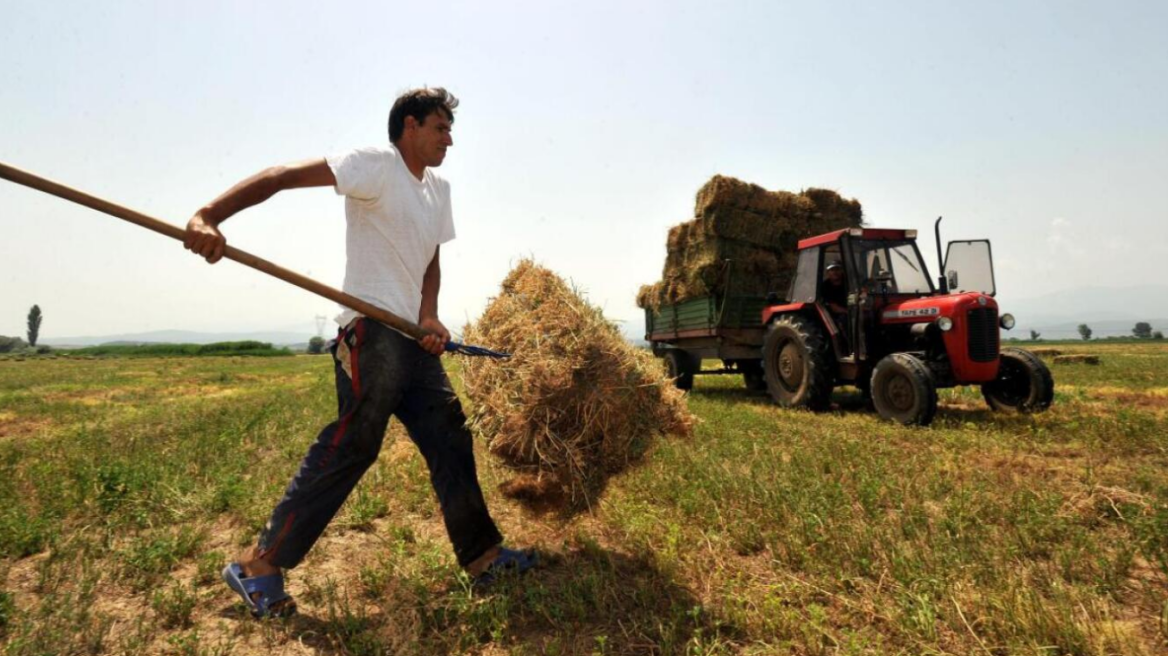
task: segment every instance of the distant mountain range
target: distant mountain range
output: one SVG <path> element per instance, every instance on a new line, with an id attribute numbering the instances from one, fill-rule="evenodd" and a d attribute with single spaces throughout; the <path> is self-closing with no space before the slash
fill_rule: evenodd
<path id="1" fill-rule="evenodd" d="M 156 331 L 98 336 L 86 336 L 51 338 L 45 338 L 38 342 L 59 348 L 118 344 L 171 343 L 203 344 L 219 342 L 251 340 L 270 343 L 276 346 L 298 346 L 305 345 L 315 332 L 258 331 L 254 332 L 230 332 L 216 333 L 179 330 L 161 330 Z"/>
<path id="2" fill-rule="evenodd" d="M 1031 329 L 1041 332 L 1044 339 L 1078 338 L 1077 326 L 1086 323 L 1092 330 L 1095 337 L 1131 335 L 1136 322 L 1149 322 L 1154 329 L 1168 332 L 1168 285 L 1134 285 L 1126 287 L 1088 287 L 1017 300 L 1001 299 L 1003 312 L 1012 312 L 1019 321 L 1010 336 L 1027 339 Z"/>
<path id="3" fill-rule="evenodd" d="M 1039 331 L 1045 339 L 1078 338 L 1077 325 L 1087 323 L 1096 337 L 1131 335 L 1132 329 L 1137 322 L 1146 321 L 1156 330 L 1168 332 L 1168 285 L 1135 285 L 1127 287 L 1091 287 L 1057 292 L 1037 297 L 1019 299 L 999 298 L 1003 312 L 1009 312 L 1017 316 L 1018 324 L 1005 336 L 1028 340 L 1030 329 Z M 302 330 L 281 330 L 242 332 L 202 332 L 179 330 L 167 330 L 98 336 L 43 338 L 40 342 L 53 346 L 90 346 L 114 342 L 131 343 L 190 343 L 201 344 L 226 341 L 257 340 L 279 346 L 303 346 L 315 333 L 315 328 L 307 327 Z M 621 330 L 630 341 L 640 344 L 644 337 L 644 316 L 638 313 L 634 318 L 619 323 Z M 336 326 L 330 323 L 325 330 L 326 338 L 331 336 Z"/>

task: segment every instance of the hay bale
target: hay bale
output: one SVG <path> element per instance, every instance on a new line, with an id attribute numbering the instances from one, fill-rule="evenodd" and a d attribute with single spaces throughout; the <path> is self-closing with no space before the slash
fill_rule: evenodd
<path id="1" fill-rule="evenodd" d="M 809 188 L 802 191 L 800 195 L 809 199 L 813 204 L 815 208 L 811 225 L 812 233 L 803 236 L 809 236 L 846 228 L 856 228 L 861 226 L 863 217 L 862 206 L 857 199 L 846 200 L 833 190 L 818 188 Z"/>
<path id="2" fill-rule="evenodd" d="M 807 234 L 813 221 L 814 204 L 809 200 L 789 193 L 793 200 L 788 212 L 777 215 L 763 215 L 743 210 L 724 208 L 710 210 L 700 217 L 703 235 L 709 237 L 720 237 L 748 243 L 757 246 L 774 250 L 783 250 L 795 247 L 798 239 L 803 235 Z"/>
<path id="3" fill-rule="evenodd" d="M 504 279 L 500 295 L 491 301 L 478 321 L 464 329 L 467 342 L 486 344 L 513 354 L 508 362 L 468 359 L 463 370 L 464 389 L 471 402 L 470 426 L 488 445 L 489 451 L 531 483 L 510 486 L 524 491 L 516 496 L 545 495 L 550 488 L 562 491 L 573 506 L 588 503 L 602 488 L 607 478 L 635 461 L 656 434 L 689 434 L 694 420 L 685 405 L 683 394 L 668 381 L 659 362 L 647 351 L 630 346 L 616 327 L 553 272 L 524 259 Z"/>
<path id="4" fill-rule="evenodd" d="M 646 309 L 651 309 L 655 311 L 663 304 L 664 292 L 664 282 L 658 282 L 650 285 L 642 285 L 638 292 L 636 300 L 638 307 Z"/>
<path id="5" fill-rule="evenodd" d="M 667 250 L 669 253 L 678 252 L 684 252 L 686 245 L 691 241 L 690 232 L 696 226 L 696 222 L 691 221 L 674 226 L 669 231 L 667 238 Z"/>
<path id="6" fill-rule="evenodd" d="M 1053 357 L 1062 355 L 1064 351 L 1054 348 L 1035 348 L 1030 350 L 1030 352 L 1039 357 Z"/>
<path id="7" fill-rule="evenodd" d="M 790 247 L 789 241 L 839 229 L 860 227 L 862 223 L 862 207 L 859 201 L 843 199 L 836 191 L 820 188 L 809 188 L 797 194 L 784 191 L 768 191 L 759 186 L 724 176 L 716 175 L 698 191 L 695 207 L 695 216 L 701 218 L 707 234 L 739 240 L 774 249 L 785 249 Z"/>
<path id="8" fill-rule="evenodd" d="M 810 209 L 797 195 L 787 192 L 770 192 L 759 186 L 726 176 L 716 175 L 698 190 L 695 206 L 695 217 L 701 217 L 718 210 L 737 210 L 767 218 L 787 216 L 800 211 L 806 211 Z"/>
<path id="9" fill-rule="evenodd" d="M 753 295 L 781 289 L 777 285 L 785 278 L 783 274 L 793 270 L 793 262 L 771 250 L 758 248 L 747 243 L 724 239 L 712 239 L 695 244 L 685 255 L 683 265 L 676 267 L 668 267 L 663 273 L 663 279 L 680 298 L 690 298 L 712 294 Z M 782 283 L 781 288 L 785 292 L 786 283 Z"/>
<path id="10" fill-rule="evenodd" d="M 1098 355 L 1084 354 L 1071 354 L 1069 355 L 1059 355 L 1054 357 L 1053 362 L 1056 364 L 1075 364 L 1100 365 L 1100 358 Z"/>

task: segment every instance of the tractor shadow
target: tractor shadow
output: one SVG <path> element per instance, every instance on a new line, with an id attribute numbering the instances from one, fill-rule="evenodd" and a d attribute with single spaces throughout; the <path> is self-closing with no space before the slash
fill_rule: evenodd
<path id="1" fill-rule="evenodd" d="M 696 638 L 733 643 L 743 640 L 746 632 L 706 609 L 690 591 L 657 568 L 648 558 L 604 549 L 591 541 L 541 553 L 541 562 L 534 570 L 521 577 L 500 579 L 487 593 L 470 592 L 464 583 L 451 582 L 447 587 L 419 594 L 417 581 L 393 580 L 373 603 L 374 610 L 357 613 L 338 613 L 335 607 L 320 608 L 273 625 L 281 640 L 298 643 L 326 655 L 365 653 L 370 646 L 380 645 L 379 653 L 439 654 L 477 652 L 489 647 L 522 648 L 523 653 L 592 654 L 646 654 L 679 653 Z"/>
<path id="2" fill-rule="evenodd" d="M 715 401 L 739 403 L 743 402 L 762 405 L 773 405 L 773 401 L 766 391 L 753 391 L 741 386 L 699 386 L 700 384 L 690 390 L 687 394 Z"/>
<path id="3" fill-rule="evenodd" d="M 744 387 L 712 386 L 710 387 L 696 387 L 688 393 L 707 400 L 731 403 L 745 403 L 754 405 L 778 407 L 767 392 L 749 390 Z M 832 410 L 844 412 L 864 412 L 875 414 L 866 397 L 858 389 L 848 386 L 842 386 L 833 390 L 832 399 Z"/>
<path id="4" fill-rule="evenodd" d="M 942 400 L 939 404 L 932 426 L 955 427 L 970 424 L 1003 428 L 1029 426 L 1036 415 L 1016 414 L 996 412 L 983 404 Z M 707 400 L 730 404 L 748 404 L 760 406 L 778 407 L 767 393 L 732 387 L 695 387 L 690 394 Z M 850 386 L 840 386 L 833 391 L 831 408 L 825 414 L 865 414 L 880 419 L 869 398 L 858 389 Z"/>

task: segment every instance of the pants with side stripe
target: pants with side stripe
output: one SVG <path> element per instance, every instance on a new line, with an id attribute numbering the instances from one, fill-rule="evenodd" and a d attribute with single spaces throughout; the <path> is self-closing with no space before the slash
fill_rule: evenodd
<path id="1" fill-rule="evenodd" d="M 309 451 L 261 535 L 259 543 L 261 553 L 273 566 L 294 568 L 314 544 L 379 453 L 391 414 L 400 420 L 427 463 L 449 537 L 460 565 L 465 567 L 503 539 L 488 512 L 477 477 L 471 437 L 464 413 L 437 356 L 427 353 L 414 340 L 369 319 L 359 318 L 341 331 L 333 348 L 338 402 L 338 419 L 323 429 Z"/>

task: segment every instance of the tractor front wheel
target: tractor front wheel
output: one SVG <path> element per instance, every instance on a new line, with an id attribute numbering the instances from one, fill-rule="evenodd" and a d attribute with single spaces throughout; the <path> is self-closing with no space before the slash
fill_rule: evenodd
<path id="1" fill-rule="evenodd" d="M 881 417 L 906 425 L 928 425 L 934 417 L 937 407 L 937 395 L 934 374 L 918 357 L 905 353 L 894 353 L 878 361 L 871 378 L 870 391 L 873 404 Z"/>
<path id="2" fill-rule="evenodd" d="M 672 349 L 667 351 L 664 357 L 667 376 L 673 380 L 676 387 L 680 390 L 687 391 L 692 389 L 695 375 L 700 368 L 700 359 L 685 351 L 678 349 Z"/>
<path id="3" fill-rule="evenodd" d="M 819 326 L 804 318 L 796 315 L 786 315 L 769 325 L 763 348 L 763 369 L 768 392 L 779 406 L 790 408 L 802 407 L 814 410 L 828 409 L 833 385 L 833 372 L 827 343 Z"/>
<path id="4" fill-rule="evenodd" d="M 1028 413 L 1042 412 L 1049 408 L 1053 400 L 1054 386 L 1053 378 L 1049 370 L 1042 360 L 1028 351 L 1017 348 L 1005 348 L 1001 350 L 998 376 L 995 380 L 982 385 L 982 393 L 991 409 L 1003 412 Z"/>

